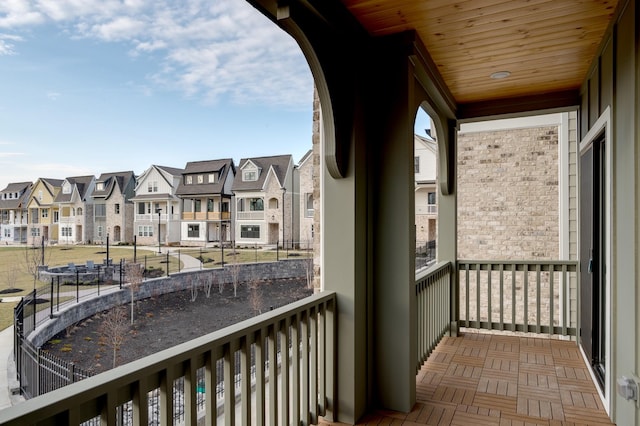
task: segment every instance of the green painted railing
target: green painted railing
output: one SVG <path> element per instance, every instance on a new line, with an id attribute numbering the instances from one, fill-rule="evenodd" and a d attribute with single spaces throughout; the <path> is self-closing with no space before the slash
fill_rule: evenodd
<path id="1" fill-rule="evenodd" d="M 424 271 L 416 273 L 417 323 L 417 369 L 419 370 L 430 354 L 442 338 L 450 329 L 452 319 L 451 315 L 452 279 L 454 268 L 450 262 L 441 262 Z"/>
<path id="2" fill-rule="evenodd" d="M 458 326 L 467 328 L 548 334 L 552 335 L 575 336 L 577 328 L 578 263 L 574 261 L 480 261 L 458 260 L 457 265 L 459 296 L 459 311 Z"/>
<path id="3" fill-rule="evenodd" d="M 118 423 L 144 425 L 150 422 L 150 394 L 159 394 L 158 415 L 160 424 L 173 424 L 176 412 L 180 409 L 184 424 L 216 424 L 220 416 L 226 425 L 243 424 L 317 424 L 320 416 L 332 418 L 334 395 L 335 330 L 336 296 L 334 292 L 324 292 L 207 335 L 48 393 L 0 411 L 0 425 L 79 425 L 85 422 L 113 425 Z M 221 378 L 215 366 L 221 361 L 224 366 Z M 179 380 L 184 386 L 174 386 Z"/>

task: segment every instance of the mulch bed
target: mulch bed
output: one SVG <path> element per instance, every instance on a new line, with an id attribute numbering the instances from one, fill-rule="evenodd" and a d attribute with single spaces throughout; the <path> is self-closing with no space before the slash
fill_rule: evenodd
<path id="1" fill-rule="evenodd" d="M 263 312 L 279 307 L 311 295 L 313 290 L 308 289 L 304 280 L 262 281 L 258 286 L 258 298 L 252 297 L 246 285 L 238 286 L 236 298 L 231 284 L 227 284 L 221 293 L 217 287 L 211 289 L 209 299 L 202 290 L 198 291 L 196 299 L 192 301 L 191 291 L 186 290 L 153 297 L 136 302 L 134 308 L 134 324 L 129 326 L 123 343 L 117 353 L 117 364 L 121 365 L 220 329 L 259 314 L 258 308 Z M 112 349 L 105 342 L 105 337 L 100 328 L 106 316 L 106 311 L 79 322 L 56 336 L 43 346 L 43 349 L 66 361 L 75 363 L 78 367 L 96 373 L 110 369 L 112 365 Z M 130 305 L 125 305 L 125 312 L 130 320 Z"/>

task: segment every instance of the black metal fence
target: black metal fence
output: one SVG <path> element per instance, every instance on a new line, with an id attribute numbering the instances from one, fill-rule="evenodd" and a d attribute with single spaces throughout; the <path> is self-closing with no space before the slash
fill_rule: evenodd
<path id="1" fill-rule="evenodd" d="M 428 266 L 435 261 L 436 257 L 436 240 L 432 240 L 423 243 L 419 242 L 416 245 L 415 269 L 420 269 Z"/>

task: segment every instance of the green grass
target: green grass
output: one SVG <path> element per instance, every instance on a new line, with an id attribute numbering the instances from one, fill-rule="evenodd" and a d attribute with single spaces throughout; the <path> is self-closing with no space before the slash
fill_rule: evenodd
<path id="1" fill-rule="evenodd" d="M 297 250 L 263 250 L 255 247 L 247 248 L 241 247 L 234 250 L 229 248 L 224 249 L 224 264 L 238 263 L 271 262 L 278 260 L 283 260 L 288 258 L 293 259 L 312 257 L 313 253 L 311 251 Z M 208 248 L 206 249 L 180 249 L 181 254 L 185 254 L 191 256 L 204 262 L 202 268 L 216 268 L 222 266 L 222 250 L 219 248 Z"/>

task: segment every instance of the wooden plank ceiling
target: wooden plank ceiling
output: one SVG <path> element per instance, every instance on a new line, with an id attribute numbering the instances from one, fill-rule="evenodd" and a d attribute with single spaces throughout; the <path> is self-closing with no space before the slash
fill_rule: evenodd
<path id="1" fill-rule="evenodd" d="M 577 90 L 584 79 L 616 8 L 617 0 L 341 0 L 351 13 L 372 36 L 381 36 L 414 29 L 425 45 L 455 99 L 459 104 Z M 508 77 L 500 79 L 491 78 L 491 74 L 504 71 L 511 73 Z"/>

